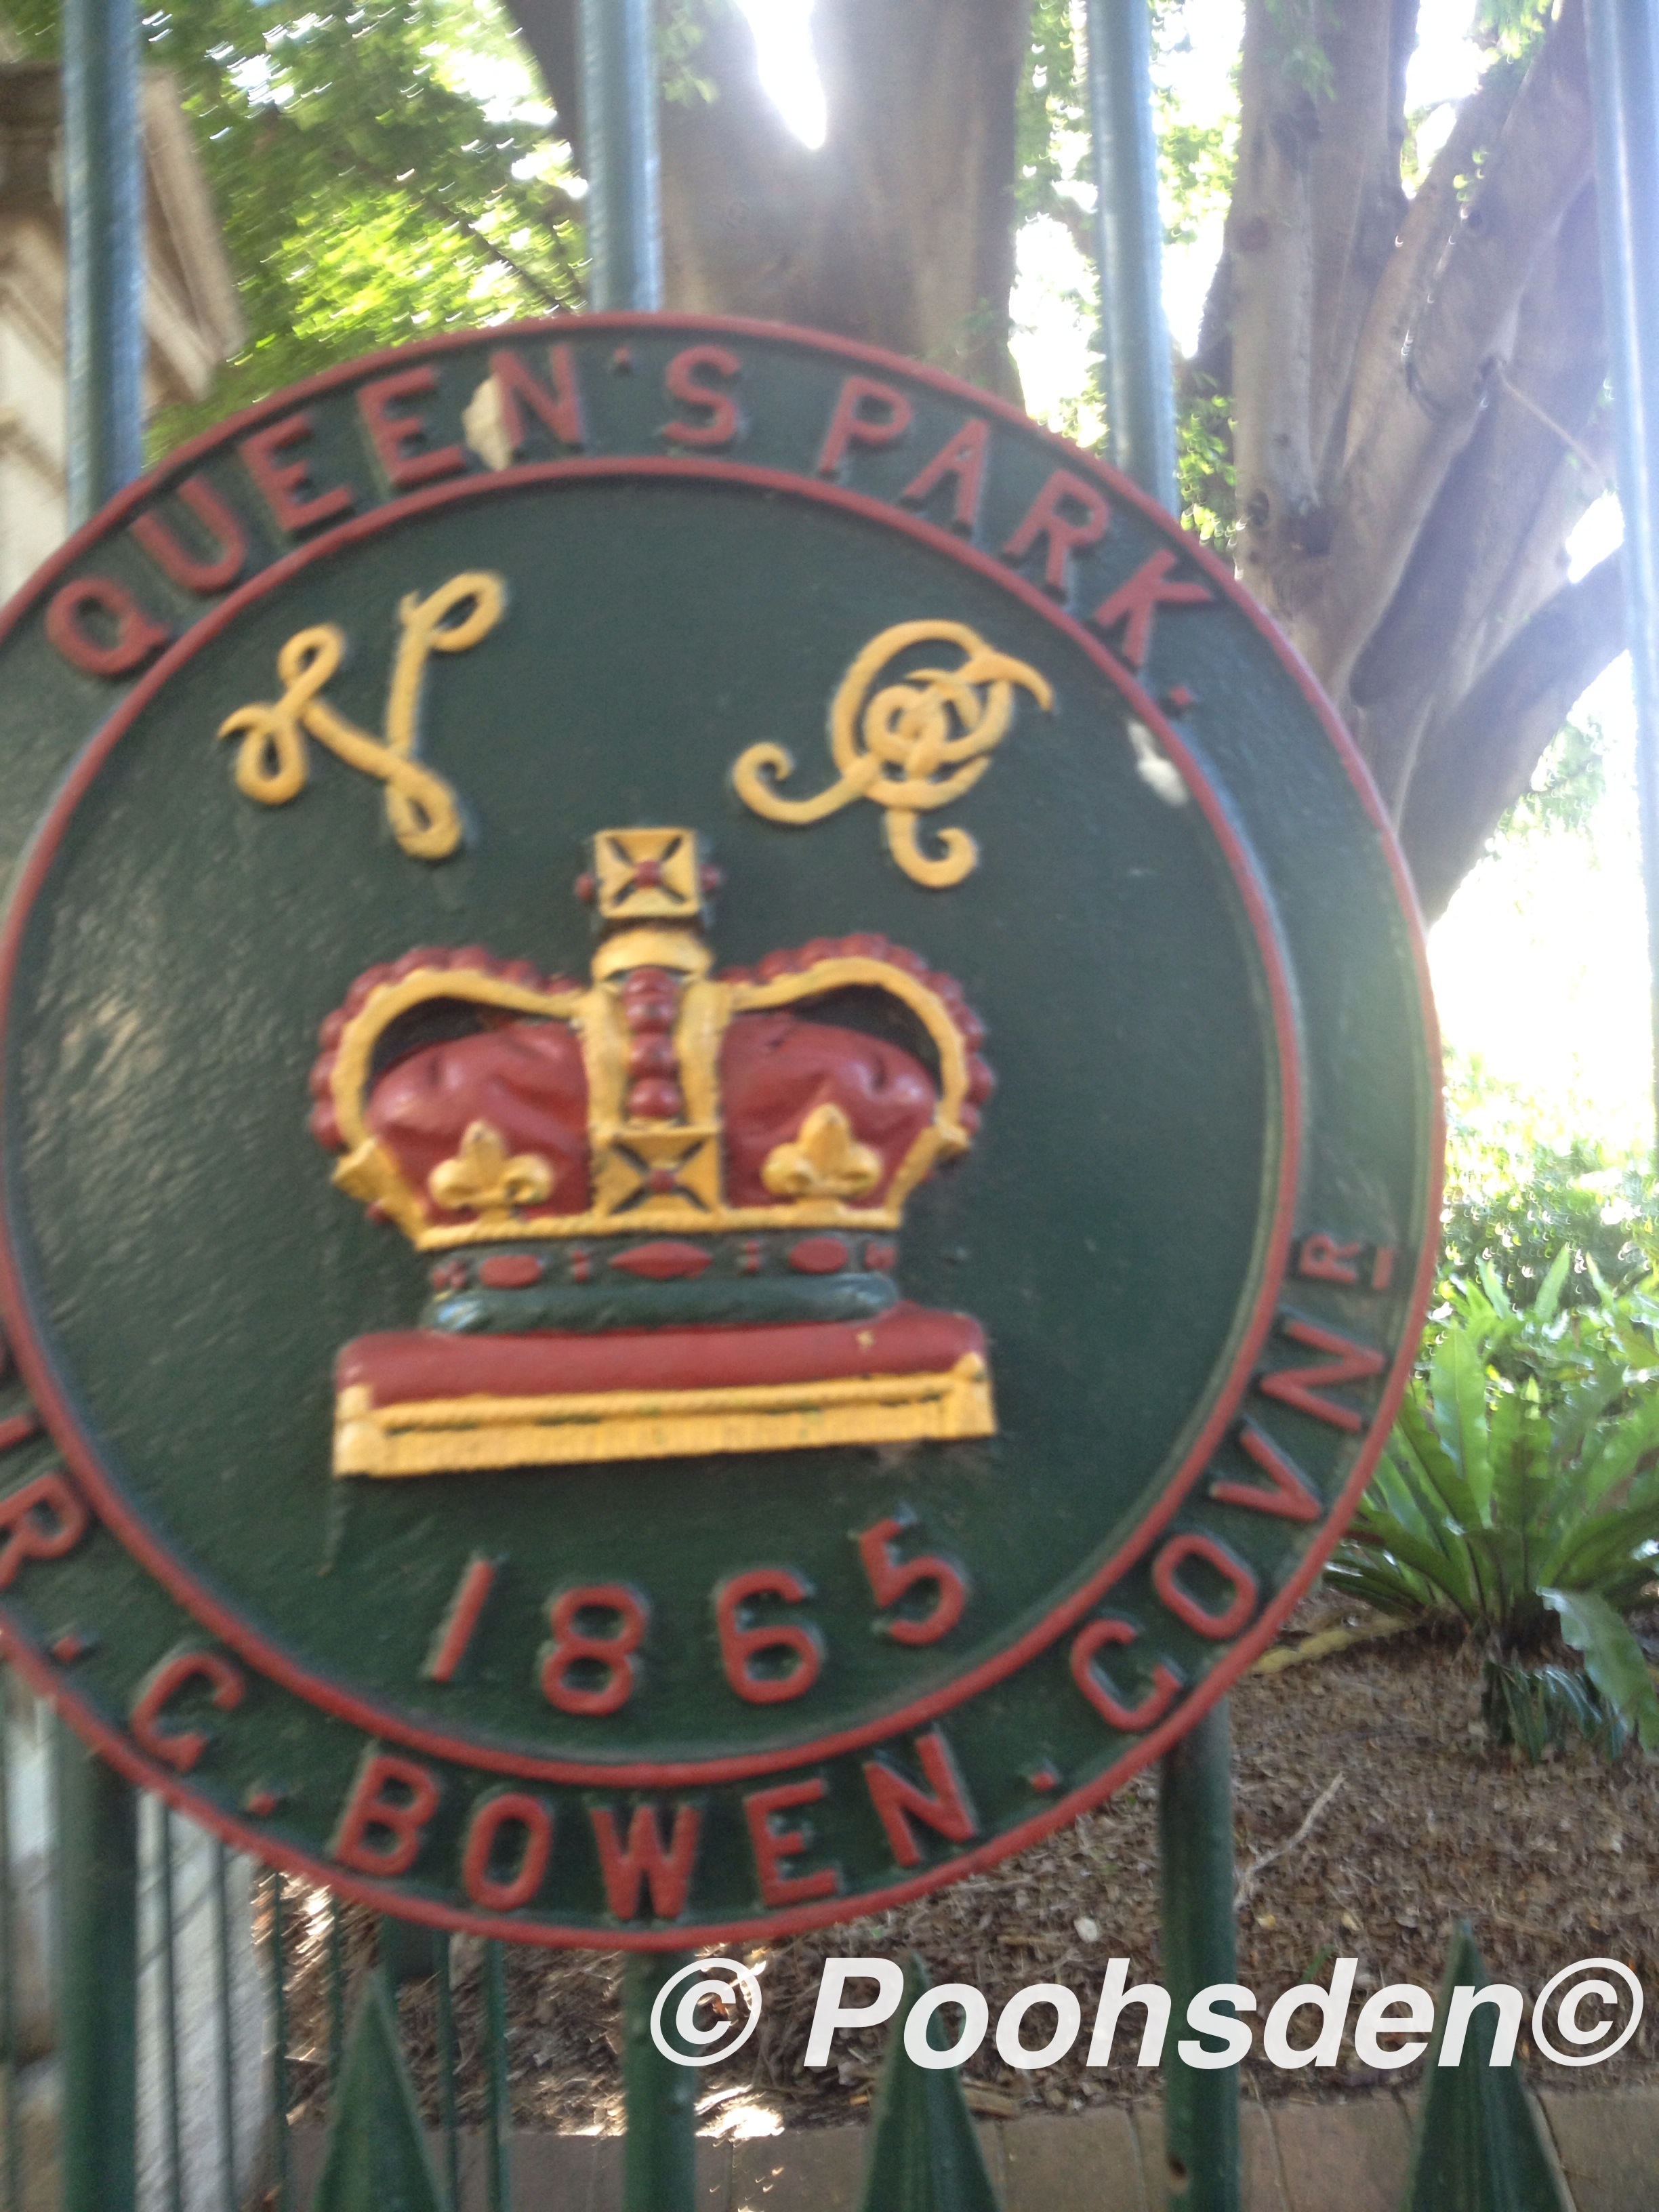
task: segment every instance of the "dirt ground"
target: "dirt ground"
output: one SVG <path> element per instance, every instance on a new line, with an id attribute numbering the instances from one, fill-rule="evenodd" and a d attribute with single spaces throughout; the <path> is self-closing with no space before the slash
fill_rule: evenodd
<path id="1" fill-rule="evenodd" d="M 1604 1766 L 1585 1751 L 1531 1769 L 1486 1747 L 1478 1718 L 1478 1663 L 1468 1650 L 1414 1633 L 1372 1641 L 1246 1680 L 1232 1698 L 1240 1912 L 1239 1977 L 1267 2005 L 1295 1983 L 1325 1979 L 1334 1957 L 1357 1958 L 1356 1999 L 1389 1982 L 1437 1986 L 1455 1919 L 1470 1921 L 1492 1978 L 1516 1983 L 1530 1997 L 1557 1970 L 1583 1956 L 1607 1955 L 1627 1963 L 1650 1990 L 1659 1985 L 1659 1759 Z M 1154 2086 L 1133 2063 L 1141 2014 L 1129 2014 L 1110 2069 L 1085 2070 L 1088 2028 L 1108 1958 L 1127 1954 L 1136 1978 L 1159 1979 L 1155 1775 L 1146 1775 L 1102 1809 L 997 1869 L 901 1910 L 744 1954 L 762 1974 L 767 2001 L 761 2032 L 730 2068 L 710 2068 L 699 2099 L 705 2123 L 738 2134 L 847 2120 L 866 2107 L 887 2030 L 837 2045 L 840 2066 L 809 2075 L 799 2065 L 823 1956 L 921 1954 L 934 1980 L 973 1983 L 997 2011 L 1015 1990 L 1038 1979 L 1066 1984 L 1081 2000 L 1085 2029 L 1069 2059 L 1036 2073 L 1014 2074 L 987 2045 L 963 2076 L 971 2105 L 987 2115 L 1116 2101 Z M 617 1960 L 611 1955 L 525 1951 L 508 1954 L 509 2075 L 515 2124 L 572 2130 L 619 2124 Z M 326 2014 L 321 1923 L 296 1956 L 290 2019 L 293 2083 L 302 2106 L 324 2087 Z M 483 2112 L 478 1946 L 458 1940 L 454 1950 L 462 2119 Z M 1417 2066 L 1387 2077 L 1360 2066 L 1349 2043 L 1335 2073 L 1279 2072 L 1257 2056 L 1246 2064 L 1247 2088 L 1266 2099 L 1413 2081 Z M 1589 2076 L 1540 2061 L 1523 2028 L 1520 2053 L 1534 2086 L 1606 2086 L 1659 2075 L 1659 2033 L 1650 2018 L 1621 2055 Z M 403 2018 L 425 2099 L 435 2117 L 433 1984 L 405 1986 Z M 1298 1614 L 1290 1642 L 1360 1617 L 1316 1598 Z M 347 1953 L 359 1966 L 372 1954 L 373 1923 L 347 1922 Z M 1026 2039 L 1041 2042 L 1051 2014 L 1036 2013 Z"/>

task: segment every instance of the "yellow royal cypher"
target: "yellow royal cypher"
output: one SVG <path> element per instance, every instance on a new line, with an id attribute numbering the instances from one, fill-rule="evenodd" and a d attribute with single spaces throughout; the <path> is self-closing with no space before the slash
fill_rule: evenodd
<path id="1" fill-rule="evenodd" d="M 470 649 L 496 625 L 507 603 L 503 580 L 486 571 L 456 574 L 425 598 L 410 592 L 399 603 L 400 637 L 392 670 L 383 740 L 357 727 L 321 695 L 345 656 L 346 633 L 330 623 L 297 631 L 280 649 L 276 667 L 284 691 L 275 702 L 252 702 L 229 715 L 216 733 L 222 738 L 240 736 L 234 778 L 243 794 L 269 806 L 284 805 L 298 795 L 307 781 L 307 734 L 329 749 L 349 766 L 385 783 L 386 815 L 400 848 L 413 857 L 434 861 L 448 857 L 461 843 L 464 823 L 451 785 L 416 758 L 419 707 L 426 665 L 433 651 L 451 653 Z"/>
<path id="2" fill-rule="evenodd" d="M 929 858 L 918 843 L 918 817 L 960 799 L 980 780 L 1013 719 L 1016 686 L 1030 692 L 1045 709 L 1052 706 L 1052 687 L 1034 667 L 993 649 L 968 625 L 946 620 L 918 620 L 894 625 L 880 633 L 857 655 L 839 687 L 830 710 L 830 742 L 840 780 L 811 799 L 783 797 L 776 787 L 794 771 L 794 758 L 783 746 L 765 741 L 747 748 L 732 766 L 737 794 L 755 811 L 769 820 L 805 826 L 822 820 L 861 798 L 884 808 L 886 841 L 896 861 L 912 879 L 929 888 L 947 888 L 962 881 L 978 863 L 978 844 L 969 833 L 954 826 L 939 831 L 940 854 Z M 957 647 L 963 658 L 955 669 L 920 668 L 876 689 L 878 678 L 909 647 L 941 642 Z"/>

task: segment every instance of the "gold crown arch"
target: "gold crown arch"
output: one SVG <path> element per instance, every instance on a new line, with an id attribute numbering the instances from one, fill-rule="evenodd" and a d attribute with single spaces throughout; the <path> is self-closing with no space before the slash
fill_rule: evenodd
<path id="1" fill-rule="evenodd" d="M 341 1030 L 326 1080 L 345 1151 L 334 1180 L 349 1196 L 382 1209 L 422 1250 L 446 1250 L 478 1240 L 819 1227 L 891 1231 L 901 1224 L 905 1200 L 936 1164 L 968 1149 L 972 1049 L 955 1010 L 931 983 L 882 954 L 835 951 L 769 977 L 714 980 L 712 955 L 702 935 L 702 887 L 695 832 L 680 830 L 616 830 L 595 839 L 594 894 L 600 918 L 613 929 L 596 951 L 588 988 L 544 988 L 469 965 L 418 967 L 374 988 Z M 458 1000 L 498 1012 L 570 1023 L 580 1036 L 588 1093 L 591 1205 L 579 1212 L 526 1213 L 553 1194 L 553 1167 L 538 1153 L 509 1156 L 501 1135 L 487 1121 L 471 1124 L 458 1156 L 440 1164 L 421 1189 L 370 1129 L 366 1115 L 376 1046 L 392 1026 L 426 1002 Z M 939 1091 L 933 1119 L 914 1140 L 878 1204 L 858 1202 L 879 1178 L 879 1163 L 859 1144 L 839 1107 L 821 1104 L 763 1164 L 762 1180 L 777 1203 L 736 1207 L 726 1202 L 718 1054 L 726 1029 L 735 1014 L 776 1011 L 850 988 L 878 991 L 900 1000 L 926 1030 L 939 1060 Z M 673 1039 L 684 1112 L 664 1119 L 630 1116 L 623 978 L 639 969 L 662 969 L 680 980 Z M 461 1211 L 471 1220 L 436 1218 Z"/>

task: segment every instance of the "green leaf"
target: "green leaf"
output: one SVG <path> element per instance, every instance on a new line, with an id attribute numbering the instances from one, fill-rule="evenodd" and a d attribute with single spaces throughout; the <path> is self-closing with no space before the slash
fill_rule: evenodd
<path id="1" fill-rule="evenodd" d="M 1477 1498 L 1443 1445 L 1415 1389 L 1403 1403 L 1388 1450 L 1418 1493 L 1428 1523 L 1437 1532 L 1449 1517 L 1456 1528 L 1468 1529 L 1478 1526 L 1482 1516 Z"/>
<path id="2" fill-rule="evenodd" d="M 1435 1427 L 1445 1450 L 1472 1498 L 1478 1517 L 1484 1523 L 1490 1510 L 1491 1476 L 1485 1368 L 1471 1332 L 1456 1328 L 1445 1333 L 1431 1364 L 1430 1382 Z"/>
<path id="3" fill-rule="evenodd" d="M 1357 1517 L 1362 1522 L 1382 1514 L 1428 1543 L 1441 1543 L 1449 1531 L 1447 1502 L 1442 1492 L 1428 1479 L 1421 1458 L 1414 1452 L 1410 1434 L 1398 1427 L 1378 1466 Z"/>
<path id="4" fill-rule="evenodd" d="M 1593 1592 L 1546 1589 L 1539 1592 L 1545 1604 L 1559 1616 L 1564 1639 L 1584 1657 L 1585 1668 L 1595 1687 L 1638 1736 L 1644 1751 L 1659 1750 L 1659 1701 L 1642 1650 L 1629 1626 L 1602 1597 Z"/>
<path id="5" fill-rule="evenodd" d="M 1374 1560 L 1381 1555 L 1413 1571 L 1473 1626 L 1478 1624 L 1483 1614 L 1484 1586 L 1467 1543 L 1454 1542 L 1440 1547 L 1425 1541 L 1398 1524 L 1382 1523 L 1373 1519 L 1351 1528 L 1348 1541 Z"/>
<path id="6" fill-rule="evenodd" d="M 1659 1501 L 1650 1500 L 1640 1505 L 1624 1507 L 1591 1516 L 1565 1534 L 1556 1551 L 1539 1560 L 1540 1583 L 1577 1589 L 1595 1589 L 1612 1601 L 1614 1585 L 1632 1577 L 1637 1589 L 1655 1577 L 1654 1564 L 1645 1557 L 1644 1547 L 1659 1537 Z"/>
<path id="7" fill-rule="evenodd" d="M 1581 1477 L 1585 1497 L 1592 1504 L 1636 1472 L 1641 1460 L 1659 1448 L 1659 1389 L 1642 1398 L 1632 1411 L 1611 1429 L 1602 1431 L 1585 1454 Z"/>
<path id="8" fill-rule="evenodd" d="M 1535 1319 L 1542 1323 L 1553 1321 L 1558 1310 L 1562 1287 L 1572 1267 L 1573 1253 L 1571 1245 L 1564 1244 L 1558 1254 L 1537 1293 L 1531 1310 Z"/>
<path id="9" fill-rule="evenodd" d="M 1486 1295 L 1494 1316 L 1506 1319 L 1511 1316 L 1514 1310 L 1504 1287 L 1487 1258 L 1483 1255 L 1477 1263 L 1477 1273 Z"/>
<path id="10" fill-rule="evenodd" d="M 1597 1423 L 1626 1392 L 1625 1370 L 1623 1362 L 1599 1363 L 1592 1371 L 1565 1384 L 1551 1419 L 1556 1451 L 1564 1458 L 1574 1458 L 1583 1451 Z"/>
<path id="11" fill-rule="evenodd" d="M 1492 2064 L 1497 2016 L 1487 2005 L 1474 2008 L 1460 2063 L 1444 2065 L 1440 2053 L 1455 1990 L 1488 1984 L 1490 1977 L 1466 1922 L 1455 1933 L 1437 2003 L 1433 2042 L 1425 2061 L 1407 2183 L 1402 2203 L 1405 2212 L 1442 2212 L 1451 2205 L 1486 2212 L 1566 2212 L 1566 2202 L 1519 2068 Z"/>
<path id="12" fill-rule="evenodd" d="M 1326 1580 L 1336 1589 L 1385 1613 L 1406 1619 L 1447 1609 L 1439 1601 L 1442 1594 L 1425 1579 L 1382 1553 L 1371 1559 L 1343 1546 L 1333 1556 L 1326 1569 Z"/>
<path id="13" fill-rule="evenodd" d="M 1562 1485 L 1551 1467 L 1551 1438 L 1548 1425 L 1535 1400 L 1521 1391 L 1499 1391 L 1489 1415 L 1489 1431 L 1492 1474 L 1492 1516 L 1495 1525 L 1510 1525 L 1532 1538 L 1547 1523 L 1552 1495 L 1559 1495 Z"/>

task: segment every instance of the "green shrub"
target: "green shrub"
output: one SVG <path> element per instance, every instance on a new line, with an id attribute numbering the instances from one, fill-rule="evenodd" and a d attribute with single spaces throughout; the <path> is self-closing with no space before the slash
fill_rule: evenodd
<path id="1" fill-rule="evenodd" d="M 1479 1262 L 1477 1283 L 1455 1282 L 1425 1340 L 1426 1365 L 1413 1381 L 1375 1477 L 1327 1573 L 1336 1587 L 1395 1616 L 1456 1620 L 1487 1646 L 1485 1713 L 1495 1737 L 1536 1752 L 1569 1730 L 1589 1735 L 1613 1754 L 1630 1735 L 1659 1749 L 1659 1705 L 1641 1649 L 1625 1616 L 1650 1592 L 1659 1565 L 1659 1276 L 1623 1291 L 1612 1288 L 1592 1256 L 1578 1255 L 1595 1302 L 1571 1307 L 1562 1297 L 1577 1266 L 1571 1248 L 1562 1248 L 1529 1304 L 1514 1304 L 1492 1265 Z M 1583 1672 L 1539 1664 L 1561 1640 L 1583 1655 Z"/>
<path id="2" fill-rule="evenodd" d="M 1447 1072 L 1447 1161 L 1441 1254 L 1443 1273 L 1450 1279 L 1474 1280 L 1485 1260 L 1516 1304 L 1529 1304 L 1564 1246 L 1573 1253 L 1559 1295 L 1564 1305 L 1597 1304 L 1600 1296 L 1591 1267 L 1614 1286 L 1629 1287 L 1659 1263 L 1659 1190 L 1645 1159 L 1559 1130 L 1534 1103 L 1491 1075 L 1479 1059 L 1450 1057 Z"/>

